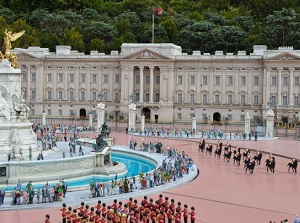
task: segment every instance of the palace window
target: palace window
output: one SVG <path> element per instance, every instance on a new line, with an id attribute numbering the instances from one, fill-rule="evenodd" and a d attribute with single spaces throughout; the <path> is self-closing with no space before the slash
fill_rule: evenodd
<path id="1" fill-rule="evenodd" d="M 207 94 L 203 94 L 202 97 L 203 104 L 207 104 Z"/>
<path id="2" fill-rule="evenodd" d="M 31 81 L 34 82 L 36 81 L 36 75 L 37 74 L 33 73 L 31 75 Z"/>
<path id="3" fill-rule="evenodd" d="M 61 91 L 57 92 L 60 94 L 58 94 L 59 96 L 59 100 L 62 100 L 63 98 L 63 92 Z"/>
<path id="4" fill-rule="evenodd" d="M 70 80 L 70 83 L 74 83 L 75 78 L 74 80 L 74 74 L 70 74 L 69 78 L 70 78 L 69 82 Z"/>
<path id="5" fill-rule="evenodd" d="M 190 84 L 193 85 L 195 84 L 195 76 L 193 75 L 194 76 L 190 76 Z"/>
<path id="6" fill-rule="evenodd" d="M 246 77 L 241 77 L 241 85 L 246 85 Z"/>
<path id="7" fill-rule="evenodd" d="M 103 78 L 103 83 L 108 83 L 108 75 L 104 75 Z"/>
<path id="8" fill-rule="evenodd" d="M 245 105 L 245 95 L 241 95 L 241 105 Z"/>
<path id="9" fill-rule="evenodd" d="M 254 77 L 254 85 L 257 86 L 259 85 L 259 77 Z"/>
<path id="10" fill-rule="evenodd" d="M 227 98 L 227 104 L 233 104 L 233 99 L 232 95 L 228 95 Z"/>
<path id="11" fill-rule="evenodd" d="M 147 75 L 146 78 L 146 84 L 149 84 L 150 82 L 150 76 Z"/>
<path id="12" fill-rule="evenodd" d="M 31 93 L 31 99 L 34 100 L 36 99 L 36 91 L 34 89 Z"/>
<path id="13" fill-rule="evenodd" d="M 177 84 L 180 85 L 182 84 L 182 76 L 178 76 L 178 79 Z"/>
<path id="14" fill-rule="evenodd" d="M 75 100 L 75 95 L 74 91 L 71 91 L 70 94 L 70 100 Z"/>
<path id="15" fill-rule="evenodd" d="M 159 84 L 160 82 L 160 76 L 158 74 L 156 77 L 155 75 L 156 84 Z"/>
<path id="16" fill-rule="evenodd" d="M 258 95 L 254 95 L 254 105 L 258 105 L 259 101 L 258 103 Z"/>
<path id="17" fill-rule="evenodd" d="M 299 85 L 299 77 L 295 77 L 294 80 L 294 85 Z"/>
<path id="18" fill-rule="evenodd" d="M 294 96 L 294 106 L 299 106 L 299 97 L 298 96 Z"/>
<path id="19" fill-rule="evenodd" d="M 159 102 L 160 100 L 160 95 L 161 94 L 157 93 L 155 95 L 155 102 Z"/>
<path id="20" fill-rule="evenodd" d="M 178 120 L 181 120 L 182 118 L 182 114 L 180 113 L 178 113 Z"/>
<path id="21" fill-rule="evenodd" d="M 26 81 L 27 78 L 25 77 L 27 76 L 24 72 L 22 75 L 22 81 Z"/>
<path id="22" fill-rule="evenodd" d="M 50 73 L 48 74 L 47 75 L 47 80 L 48 82 L 52 82 L 52 74 Z"/>
<path id="23" fill-rule="evenodd" d="M 63 115 L 63 113 L 62 109 L 59 109 L 58 111 L 58 115 L 61 116 Z"/>
<path id="24" fill-rule="evenodd" d="M 47 91 L 47 99 L 50 100 L 52 99 L 52 92 L 51 91 Z"/>
<path id="25" fill-rule="evenodd" d="M 85 92 L 83 91 L 81 92 L 80 93 L 80 100 L 83 101 L 85 100 Z"/>
<path id="26" fill-rule="evenodd" d="M 241 115 L 240 117 L 240 121 L 243 122 L 245 121 L 245 115 Z"/>
<path id="27" fill-rule="evenodd" d="M 97 77 L 94 73 L 92 76 L 92 83 L 97 83 Z"/>
<path id="28" fill-rule="evenodd" d="M 276 77 L 271 77 L 271 85 L 275 86 L 276 84 L 277 86 L 277 81 Z"/>
<path id="29" fill-rule="evenodd" d="M 193 92 L 191 95 L 190 93 L 190 103 L 195 103 L 195 96 Z"/>
<path id="30" fill-rule="evenodd" d="M 220 104 L 220 96 L 219 95 L 215 95 L 215 104 Z"/>
<path id="31" fill-rule="evenodd" d="M 52 113 L 50 108 L 49 110 L 48 108 L 47 112 L 49 116 L 51 116 L 51 112 Z"/>
<path id="32" fill-rule="evenodd" d="M 288 77 L 283 77 L 282 82 L 283 80 L 282 85 L 286 85 L 287 87 L 288 83 Z"/>
<path id="33" fill-rule="evenodd" d="M 140 83 L 140 76 L 138 74 L 135 78 L 135 83 L 138 84 Z"/>
<path id="34" fill-rule="evenodd" d="M 233 85 L 233 76 L 228 76 L 228 85 Z"/>
<path id="35" fill-rule="evenodd" d="M 282 104 L 284 105 L 288 105 L 288 97 L 287 96 L 283 96 L 282 99 Z"/>
<path id="36" fill-rule="evenodd" d="M 202 79 L 202 85 L 207 85 L 208 83 L 208 77 L 207 76 L 203 76 Z"/>
<path id="37" fill-rule="evenodd" d="M 182 93 L 178 94 L 178 103 L 182 103 L 182 94 L 180 94 Z"/>
<path id="38" fill-rule="evenodd" d="M 92 92 L 92 96 L 91 100 L 94 101 L 98 100 L 97 99 L 97 93 L 96 92 Z"/>
<path id="39" fill-rule="evenodd" d="M 115 92 L 115 102 L 119 103 L 120 101 L 120 93 L 119 92 Z"/>
<path id="40" fill-rule="evenodd" d="M 120 82 L 120 75 L 118 74 L 116 75 L 115 76 L 115 82 L 118 83 Z"/>
<path id="41" fill-rule="evenodd" d="M 86 79 L 84 74 L 82 74 L 81 77 L 81 83 L 85 83 Z"/>
<path id="42" fill-rule="evenodd" d="M 215 78 L 215 83 L 216 85 L 220 85 L 220 77 L 218 76 L 216 77 Z"/>
<path id="43" fill-rule="evenodd" d="M 58 82 L 63 82 L 63 74 L 58 74 Z"/>

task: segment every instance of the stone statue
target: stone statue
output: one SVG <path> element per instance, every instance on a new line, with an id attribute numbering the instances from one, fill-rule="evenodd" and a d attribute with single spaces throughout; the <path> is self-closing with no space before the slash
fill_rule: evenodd
<path id="1" fill-rule="evenodd" d="M 23 97 L 24 97 L 24 93 L 23 93 L 20 101 L 16 95 L 14 95 L 13 94 L 12 99 L 14 107 L 14 108 L 16 111 L 18 115 L 18 119 L 19 121 L 24 122 L 28 121 L 27 117 L 28 115 L 28 111 L 29 113 L 30 109 L 25 103 Z"/>
<path id="2" fill-rule="evenodd" d="M 110 131 L 111 133 L 111 128 L 107 127 L 107 126 L 106 122 L 104 122 L 101 128 L 100 134 L 104 137 L 109 137 Z"/>
<path id="3" fill-rule="evenodd" d="M 5 99 L 3 98 L 2 93 L 0 90 L 0 116 L 4 116 L 7 120 L 10 120 L 10 111 L 9 106 Z"/>
<path id="4" fill-rule="evenodd" d="M 4 54 L 6 58 L 9 58 L 10 56 L 10 51 L 12 47 L 11 41 L 12 42 L 16 40 L 20 37 L 25 33 L 25 30 L 21 31 L 22 32 L 14 33 L 13 35 L 12 31 L 7 31 L 7 28 L 4 33 L 5 34 L 4 38 L 5 50 L 5 54 Z"/>
<path id="5" fill-rule="evenodd" d="M 103 136 L 104 137 L 102 133 L 101 134 L 100 133 L 96 139 L 96 143 L 95 150 L 97 151 L 101 151 L 99 152 L 103 151 L 104 148 L 108 146 L 108 143 L 104 140 Z"/>

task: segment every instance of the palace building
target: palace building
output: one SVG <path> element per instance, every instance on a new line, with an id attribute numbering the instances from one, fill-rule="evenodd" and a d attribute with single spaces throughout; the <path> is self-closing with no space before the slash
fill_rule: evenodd
<path id="1" fill-rule="evenodd" d="M 198 51 L 194 51 L 191 55 L 183 53 L 181 47 L 173 44 L 138 44 L 124 43 L 121 47 L 121 52 L 113 51 L 108 55 L 92 50 L 88 55 L 71 50 L 71 46 L 56 46 L 56 52 L 49 52 L 47 48 L 33 47 L 26 49 L 14 49 L 18 56 L 18 60 L 22 73 L 22 88 L 26 102 L 30 107 L 32 116 L 40 116 L 43 111 L 50 117 L 86 117 L 90 112 L 94 114 L 101 97 L 106 104 L 107 118 L 115 121 L 117 113 L 121 117 L 120 121 L 126 121 L 128 114 L 128 105 L 134 100 L 137 106 L 137 119 L 143 111 L 146 121 L 156 123 L 189 122 L 194 115 L 198 122 L 224 122 L 243 122 L 247 112 L 253 117 L 259 117 L 264 118 L 268 109 L 272 108 L 278 118 L 284 116 L 297 117 L 300 107 L 300 87 L 299 83 L 300 75 L 300 50 L 295 50 L 291 47 L 281 47 L 277 50 L 269 50 L 263 45 L 255 45 L 251 54 L 241 51 L 236 54 L 217 51 L 213 54 Z"/>

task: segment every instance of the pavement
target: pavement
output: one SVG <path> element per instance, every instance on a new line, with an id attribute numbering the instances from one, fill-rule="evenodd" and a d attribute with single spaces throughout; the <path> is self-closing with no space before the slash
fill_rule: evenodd
<path id="1" fill-rule="evenodd" d="M 133 138 L 137 141 L 138 145 L 142 142 L 155 142 L 160 141 L 165 146 L 175 147 L 180 151 L 184 150 L 194 161 L 200 172 L 197 178 L 187 183 L 183 183 L 175 187 L 169 188 L 163 186 L 155 188 L 157 191 L 140 190 L 120 196 L 115 194 L 111 199 L 126 200 L 131 196 L 135 199 L 141 200 L 143 196 L 147 194 L 155 200 L 160 193 L 165 197 L 173 198 L 175 202 L 179 201 L 183 204 L 187 204 L 189 208 L 194 205 L 196 212 L 196 222 L 210 223 L 223 222 L 221 223 L 243 222 L 266 223 L 270 221 L 279 222 L 286 218 L 290 222 L 294 222 L 295 214 L 300 213 L 300 207 L 299 203 L 300 197 L 300 181 L 299 174 L 288 172 L 287 164 L 292 156 L 300 160 L 300 147 L 299 141 L 287 138 L 280 138 L 272 140 L 233 140 L 223 139 L 223 146 L 227 141 L 234 146 L 238 146 L 252 150 L 251 155 L 257 150 L 265 152 L 262 161 L 262 165 L 255 167 L 253 175 L 246 173 L 242 166 L 233 165 L 231 160 L 229 164 L 220 159 L 205 154 L 198 151 L 199 138 L 176 138 L 152 137 L 113 132 L 111 135 L 115 138 L 115 145 L 128 145 L 131 138 Z M 49 213 L 51 222 L 61 222 L 60 212 L 58 207 L 60 203 L 31 205 L 25 210 L 20 207 L 13 206 L 5 211 L 0 211 L 0 222 L 7 223 L 40 223 L 44 218 L 47 213 Z M 79 206 L 79 201 L 96 203 L 97 199 L 93 199 L 89 198 L 89 191 L 67 193 L 66 201 L 67 206 L 72 205 Z M 274 174 L 267 172 L 264 166 L 264 158 L 271 153 L 276 157 L 276 166 Z M 206 140 L 206 143 L 217 143 L 217 140 Z M 110 197 L 105 197 L 100 200 L 110 199 Z M 0 210 L 4 210 L 4 206 L 0 206 Z M 73 201 L 67 201 L 73 197 Z"/>

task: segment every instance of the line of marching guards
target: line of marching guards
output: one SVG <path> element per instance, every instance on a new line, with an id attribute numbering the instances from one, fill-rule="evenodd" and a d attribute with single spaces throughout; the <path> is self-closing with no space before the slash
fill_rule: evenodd
<path id="1" fill-rule="evenodd" d="M 62 222 L 65 223 L 118 223 L 164 223 L 168 221 L 168 223 L 180 223 L 182 218 L 184 223 L 195 223 L 196 215 L 194 206 L 189 210 L 186 204 L 182 207 L 179 201 L 176 206 L 173 198 L 170 203 L 167 196 L 163 201 L 163 197 L 160 193 L 158 200 L 154 202 L 152 198 L 148 200 L 146 195 L 139 206 L 137 200 L 134 200 L 130 197 L 127 203 L 118 202 L 116 198 L 111 206 L 107 206 L 99 200 L 97 205 L 92 207 L 81 202 L 80 207 L 75 208 L 67 207 L 64 203 L 60 209 L 62 216 Z M 50 221 L 45 221 L 46 223 L 50 223 Z"/>
<path id="2" fill-rule="evenodd" d="M 231 145 L 227 142 L 225 146 L 223 148 L 223 143 L 219 140 L 216 147 L 214 151 L 214 156 L 220 159 L 222 155 L 223 156 L 223 160 L 229 163 L 232 156 L 234 165 L 236 165 L 240 166 L 241 159 L 243 159 L 245 171 L 246 174 L 248 170 L 252 175 L 256 164 L 260 166 L 262 157 L 262 153 L 258 151 L 256 153 L 253 157 L 251 157 L 249 149 L 245 149 L 243 153 L 241 153 L 241 148 L 237 147 L 232 151 Z M 275 157 L 271 155 L 269 155 L 267 159 L 265 161 L 265 169 L 266 169 L 268 173 L 269 171 L 274 174 L 276 164 Z M 205 139 L 201 139 L 199 143 L 199 149 L 203 154 L 205 150 L 205 153 L 211 156 L 213 152 L 213 145 L 209 143 L 207 146 L 205 143 Z M 292 172 L 296 174 L 297 172 L 298 160 L 292 157 L 291 162 L 287 163 L 289 173 L 292 169 Z"/>

